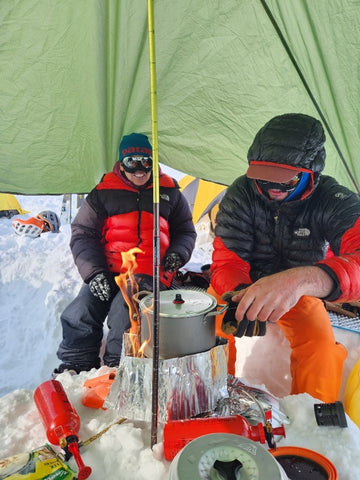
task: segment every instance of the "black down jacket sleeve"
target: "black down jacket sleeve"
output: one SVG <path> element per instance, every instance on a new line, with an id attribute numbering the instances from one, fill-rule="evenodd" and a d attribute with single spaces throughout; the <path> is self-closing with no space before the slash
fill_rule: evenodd
<path id="1" fill-rule="evenodd" d="M 170 232 L 170 244 L 167 253 L 177 252 L 183 260 L 183 264 L 187 263 L 190 259 L 195 246 L 196 236 L 196 231 L 192 219 L 192 215 L 188 203 L 183 194 L 179 191 L 177 191 L 178 199 L 172 212 L 168 219 Z"/>
<path id="2" fill-rule="evenodd" d="M 106 214 L 102 214 L 101 210 L 95 211 L 87 199 L 85 199 L 78 212 L 71 226 L 71 234 L 70 247 L 73 255 L 74 261 L 84 282 L 88 283 L 97 273 L 103 272 L 108 270 L 107 263 L 102 242 L 102 230 Z"/>

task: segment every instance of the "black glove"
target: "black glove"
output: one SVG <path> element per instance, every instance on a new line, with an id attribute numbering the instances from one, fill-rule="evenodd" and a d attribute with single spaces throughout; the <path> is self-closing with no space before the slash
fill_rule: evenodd
<path id="1" fill-rule="evenodd" d="M 91 293 L 102 301 L 109 301 L 112 295 L 116 290 L 117 286 L 115 280 L 111 274 L 103 273 L 99 273 L 89 282 L 89 286 Z"/>
<path id="2" fill-rule="evenodd" d="M 180 255 L 175 252 L 171 252 L 173 253 L 167 253 L 164 259 L 164 267 L 165 271 L 167 271 L 171 273 L 178 269 L 184 264 L 182 259 Z"/>
<path id="3" fill-rule="evenodd" d="M 222 330 L 225 334 L 229 335 L 233 334 L 234 336 L 238 329 L 238 322 L 235 317 L 236 310 L 238 303 L 230 300 L 227 301 L 228 307 L 222 321 L 222 327 L 221 325 Z"/>
<path id="4" fill-rule="evenodd" d="M 238 337 L 247 336 L 247 337 L 260 336 L 264 336 L 266 333 L 266 322 L 263 322 L 257 319 L 254 321 L 249 321 L 245 315 L 243 319 L 239 324 L 238 330 L 237 331 L 234 335 Z"/>
<path id="5" fill-rule="evenodd" d="M 238 303 L 230 300 L 228 302 L 228 308 L 223 318 L 221 327 L 223 332 L 228 335 L 232 334 L 237 337 L 248 336 L 248 337 L 257 336 L 264 336 L 266 333 L 266 322 L 262 322 L 258 320 L 253 321 L 249 321 L 245 315 L 243 319 L 239 322 L 236 320 L 235 315 Z"/>

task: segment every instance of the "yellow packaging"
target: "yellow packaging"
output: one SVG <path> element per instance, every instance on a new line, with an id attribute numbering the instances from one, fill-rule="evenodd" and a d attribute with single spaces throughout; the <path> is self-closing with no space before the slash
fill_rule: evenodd
<path id="1" fill-rule="evenodd" d="M 349 416 L 357 425 L 360 429 L 360 358 L 353 368 L 352 372 L 351 372 L 347 381 L 344 397 L 344 407 L 346 412 Z"/>
<path id="2" fill-rule="evenodd" d="M 71 480 L 76 478 L 76 473 L 64 462 L 60 459 L 52 448 L 48 445 L 44 445 L 30 452 L 20 454 L 0 460 L 0 480 L 41 480 L 45 479 L 50 480 Z"/>

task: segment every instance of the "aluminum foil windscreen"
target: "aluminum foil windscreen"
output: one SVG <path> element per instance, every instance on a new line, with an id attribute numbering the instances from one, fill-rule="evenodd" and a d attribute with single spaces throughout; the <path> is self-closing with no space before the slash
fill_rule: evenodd
<path id="1" fill-rule="evenodd" d="M 243 380 L 239 378 L 229 375 L 227 383 L 228 393 L 228 397 L 220 399 L 212 415 L 221 417 L 235 415 L 240 415 L 246 418 L 250 424 L 266 423 L 266 412 L 271 410 L 271 415 L 273 426 L 291 423 L 286 414 L 281 409 L 279 399 L 266 390 L 250 385 Z"/>
<path id="2" fill-rule="evenodd" d="M 164 423 L 168 420 L 186 419 L 207 412 L 213 411 L 220 399 L 228 397 L 227 380 L 227 367 L 228 347 L 227 343 L 215 347 L 205 352 L 174 358 L 159 360 L 158 418 L 160 422 Z M 105 408 L 117 409 L 120 415 L 130 420 L 151 421 L 152 411 L 152 375 L 153 359 L 128 356 L 123 354 L 113 383 L 108 396 L 103 404 Z"/>

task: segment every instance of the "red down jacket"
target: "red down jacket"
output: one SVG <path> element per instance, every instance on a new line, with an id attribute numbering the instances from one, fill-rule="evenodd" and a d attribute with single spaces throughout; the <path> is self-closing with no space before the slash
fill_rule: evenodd
<path id="1" fill-rule="evenodd" d="M 81 276 L 86 283 L 98 273 L 108 270 L 116 274 L 122 273 L 126 270 L 122 265 L 122 252 L 126 252 L 137 246 L 142 252 L 136 255 L 137 268 L 133 273 L 153 275 L 153 241 L 154 237 L 153 214 L 153 189 L 151 184 L 142 189 L 138 189 L 124 179 L 116 163 L 113 171 L 104 175 L 103 179 L 89 194 L 80 208 L 72 224 L 72 234 L 70 244 L 75 263 Z M 176 252 L 180 254 L 184 264 L 189 261 L 195 244 L 196 234 L 190 209 L 175 180 L 160 172 L 159 182 L 160 188 L 159 217 L 160 241 L 160 259 L 161 263 L 166 252 Z M 160 271 L 160 281 L 169 287 L 173 275 L 163 271 L 162 265 Z"/>

